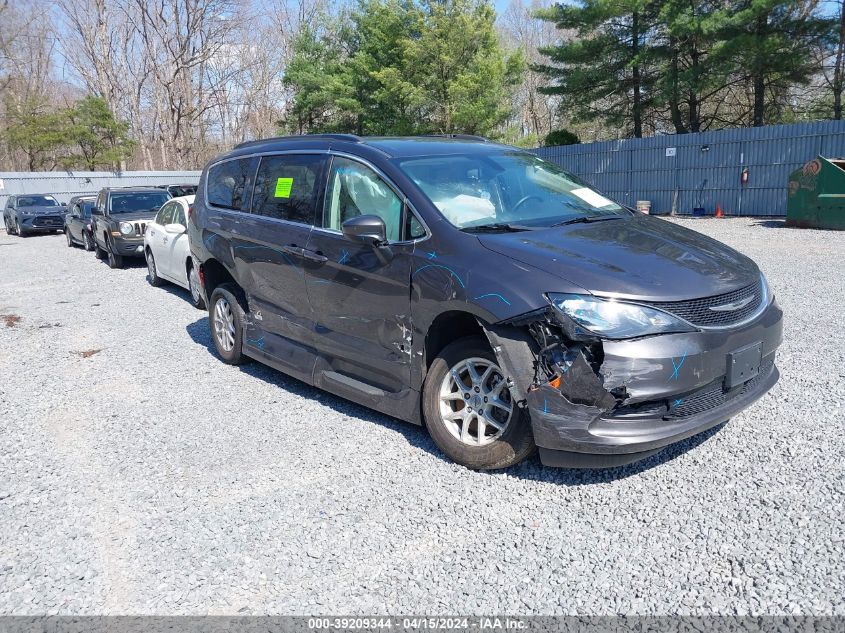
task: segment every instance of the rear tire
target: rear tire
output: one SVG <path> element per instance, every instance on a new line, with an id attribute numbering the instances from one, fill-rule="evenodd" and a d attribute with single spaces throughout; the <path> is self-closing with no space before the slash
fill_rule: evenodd
<path id="1" fill-rule="evenodd" d="M 432 362 L 423 387 L 423 416 L 430 435 L 439 448 L 452 460 L 469 468 L 482 470 L 507 468 L 520 462 L 533 453 L 535 448 L 528 415 L 511 397 L 506 377 L 486 339 L 476 336 L 459 339 L 446 346 Z"/>
<path id="2" fill-rule="evenodd" d="M 251 360 L 242 353 L 243 341 L 243 328 L 245 320 L 244 311 L 242 307 L 243 295 L 239 288 L 231 284 L 223 284 L 215 288 L 210 298 L 209 313 L 209 323 L 213 340 L 218 353 L 223 362 L 232 365 L 240 365 Z"/>
<path id="3" fill-rule="evenodd" d="M 189 289 L 191 296 L 191 304 L 198 309 L 204 310 L 206 307 L 205 299 L 198 272 L 195 269 L 193 263 L 188 263 L 186 271 Z"/>
<path id="4" fill-rule="evenodd" d="M 164 282 L 158 275 L 156 266 L 153 254 L 151 250 L 147 249 L 145 253 L 145 256 L 148 269 L 148 279 L 151 286 L 158 287 L 162 286 Z"/>

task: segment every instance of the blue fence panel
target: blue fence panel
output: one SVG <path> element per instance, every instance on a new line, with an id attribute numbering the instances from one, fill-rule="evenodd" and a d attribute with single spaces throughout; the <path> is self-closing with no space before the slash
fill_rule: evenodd
<path id="1" fill-rule="evenodd" d="M 651 200 L 653 213 L 669 213 L 674 206 L 678 214 L 691 214 L 694 207 L 702 206 L 707 213 L 714 213 L 717 204 L 728 214 L 770 216 L 785 215 L 787 181 L 790 173 L 818 155 L 833 158 L 845 158 L 845 121 L 824 121 L 818 122 L 756 128 L 741 128 L 682 135 L 670 135 L 587 144 L 535 149 L 538 155 L 556 163 L 592 184 L 617 201 L 633 206 L 637 200 Z M 748 169 L 748 184 L 740 183 L 743 169 Z"/>

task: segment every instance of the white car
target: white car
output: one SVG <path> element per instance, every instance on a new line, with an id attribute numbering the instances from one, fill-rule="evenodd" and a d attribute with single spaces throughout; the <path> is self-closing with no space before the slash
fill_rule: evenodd
<path id="1" fill-rule="evenodd" d="M 198 273 L 191 257 L 187 230 L 187 218 L 195 196 L 190 195 L 171 199 L 162 206 L 152 222 L 147 223 L 144 235 L 144 250 L 148 268 L 148 279 L 152 286 L 159 286 L 167 281 L 188 289 L 191 295 L 191 301 L 196 308 L 205 309 L 205 300 L 201 287 Z"/>

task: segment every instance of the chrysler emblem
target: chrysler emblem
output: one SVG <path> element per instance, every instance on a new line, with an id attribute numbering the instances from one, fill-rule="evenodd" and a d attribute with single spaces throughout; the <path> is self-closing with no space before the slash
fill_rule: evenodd
<path id="1" fill-rule="evenodd" d="M 733 302 L 715 306 L 710 306 L 708 309 L 715 312 L 726 312 L 739 310 L 747 305 L 754 300 L 754 295 L 746 298 Z"/>

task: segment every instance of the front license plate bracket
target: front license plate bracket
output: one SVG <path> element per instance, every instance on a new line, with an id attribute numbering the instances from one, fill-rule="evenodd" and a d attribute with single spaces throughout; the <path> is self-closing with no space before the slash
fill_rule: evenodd
<path id="1" fill-rule="evenodd" d="M 744 383 L 758 375 L 760 367 L 762 355 L 762 342 L 757 342 L 727 354 L 727 368 L 725 380 L 725 386 L 729 389 L 740 385 Z"/>

